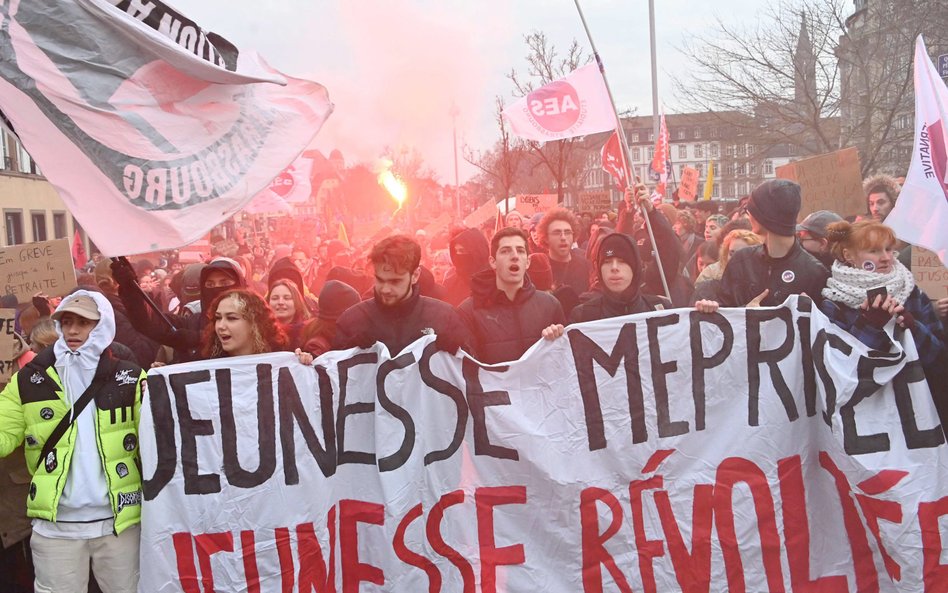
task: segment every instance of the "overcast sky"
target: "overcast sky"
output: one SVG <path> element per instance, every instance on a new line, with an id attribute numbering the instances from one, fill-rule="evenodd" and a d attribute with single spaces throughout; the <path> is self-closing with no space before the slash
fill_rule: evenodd
<path id="1" fill-rule="evenodd" d="M 226 37 L 243 49 L 255 49 L 277 68 L 289 74 L 309 78 L 326 85 L 336 108 L 313 145 L 326 153 L 338 147 L 349 162 L 374 160 L 385 146 L 416 146 L 443 182 L 453 182 L 451 104 L 458 105 L 458 143 L 477 149 L 489 147 L 498 135 L 492 118 L 493 96 L 502 95 L 511 102 L 512 86 L 505 75 L 512 69 L 525 70 L 525 35 L 539 29 L 564 51 L 574 37 L 589 49 L 573 0 L 267 0 L 171 0 L 174 5 L 203 26 Z M 652 113 L 649 61 L 648 0 L 584 0 L 580 1 L 620 108 L 636 108 L 639 114 Z M 759 0 L 656 0 L 660 101 L 667 113 L 677 110 L 671 73 L 687 72 L 688 64 L 678 50 L 690 35 L 710 33 L 718 17 L 730 26 L 755 27 L 762 4 Z M 459 158 L 462 182 L 476 171 Z"/>

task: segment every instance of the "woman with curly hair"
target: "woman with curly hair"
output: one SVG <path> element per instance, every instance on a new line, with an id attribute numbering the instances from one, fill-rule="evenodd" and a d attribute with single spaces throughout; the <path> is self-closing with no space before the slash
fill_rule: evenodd
<path id="1" fill-rule="evenodd" d="M 893 229 L 873 219 L 852 224 L 845 221 L 833 223 L 826 228 L 831 252 L 836 259 L 832 266 L 832 274 L 822 292 L 824 299 L 819 307 L 832 321 L 871 348 L 888 351 L 891 343 L 887 333 L 883 329 L 893 318 L 899 327 L 911 330 L 921 363 L 944 424 L 948 417 L 948 404 L 945 400 L 948 359 L 944 329 L 928 296 L 916 286 L 912 273 L 899 261 L 896 249 L 897 240 Z M 869 299 L 868 290 L 885 288 L 885 295 L 879 294 Z"/>
<path id="2" fill-rule="evenodd" d="M 217 358 L 258 354 L 287 350 L 287 337 L 267 303 L 257 293 L 244 289 L 233 289 L 220 294 L 211 304 L 212 317 L 213 323 L 208 325 L 205 330 L 202 348 L 204 357 Z M 312 356 L 297 349 L 296 352 L 302 364 L 311 364 Z"/>

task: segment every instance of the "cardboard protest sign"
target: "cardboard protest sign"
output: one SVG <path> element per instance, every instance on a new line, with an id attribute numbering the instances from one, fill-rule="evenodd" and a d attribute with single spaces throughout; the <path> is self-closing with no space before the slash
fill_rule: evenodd
<path id="1" fill-rule="evenodd" d="M 439 351 L 431 335 L 394 354 L 382 347 L 330 352 L 304 367 L 289 353 L 211 360 L 152 369 L 139 433 L 143 467 L 141 591 L 199 591 L 199 581 L 223 590 L 356 591 L 363 580 L 383 591 L 691 591 L 695 590 L 797 591 L 802 581 L 836 591 L 931 591 L 943 574 L 947 541 L 938 536 L 948 511 L 948 449 L 925 381 L 916 377 L 918 355 L 909 330 L 886 352 L 871 350 L 832 324 L 806 297 L 793 297 L 779 308 L 723 309 L 714 315 L 679 309 L 573 325 L 557 340 L 540 340 L 518 361 L 492 367 Z"/>
<path id="2" fill-rule="evenodd" d="M 679 196 L 682 200 L 689 201 L 695 201 L 697 194 L 697 190 L 699 178 L 699 174 L 696 168 L 685 166 L 682 171 L 681 178 L 678 189 Z"/>
<path id="3" fill-rule="evenodd" d="M 862 178 L 858 152 L 855 146 L 830 153 L 796 161 L 776 169 L 776 177 L 794 181 L 801 186 L 802 195 L 801 220 L 810 213 L 820 210 L 829 210 L 845 217 L 851 215 L 866 213 L 866 202 L 862 187 Z"/>
<path id="4" fill-rule="evenodd" d="M 14 362 L 13 360 L 16 341 L 15 334 L 15 327 L 16 309 L 12 309 L 0 308 L 0 384 L 4 384 L 8 382 L 13 373 Z"/>
<path id="5" fill-rule="evenodd" d="M 16 295 L 19 303 L 29 302 L 35 293 L 42 292 L 51 297 L 64 296 L 70 293 L 77 285 L 69 241 L 65 238 L 56 240 L 31 243 L 0 248 L 0 279 L 4 293 Z"/>
<path id="6" fill-rule="evenodd" d="M 912 254 L 911 269 L 917 286 L 929 296 L 932 300 L 936 300 L 948 297 L 948 269 L 940 260 L 936 253 L 917 246 L 911 246 Z"/>
<path id="7" fill-rule="evenodd" d="M 612 200 L 609 192 L 580 192 L 578 196 L 578 211 L 597 213 L 606 212 L 612 210 Z"/>

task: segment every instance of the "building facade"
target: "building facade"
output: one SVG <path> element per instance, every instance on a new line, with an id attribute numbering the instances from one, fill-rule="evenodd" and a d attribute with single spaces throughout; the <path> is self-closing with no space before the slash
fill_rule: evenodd
<path id="1" fill-rule="evenodd" d="M 0 247 L 63 238 L 72 239 L 77 229 L 89 253 L 89 244 L 84 232 L 70 213 L 54 188 L 43 176 L 36 164 L 15 138 L 4 130 L 0 130 L 0 208 L 3 218 L 3 231 L 0 235 Z"/>

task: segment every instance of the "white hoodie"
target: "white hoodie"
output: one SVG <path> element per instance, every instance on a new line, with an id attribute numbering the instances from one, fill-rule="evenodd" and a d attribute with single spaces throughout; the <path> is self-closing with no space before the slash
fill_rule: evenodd
<path id="1" fill-rule="evenodd" d="M 101 536 L 112 531 L 113 512 L 108 496 L 108 488 L 98 449 L 95 428 L 95 404 L 92 400 L 75 421 L 78 433 L 63 493 L 59 501 L 56 524 L 40 520 L 34 521 L 34 530 L 45 536 L 72 539 L 83 539 Z M 113 308 L 103 294 L 84 290 L 79 290 L 64 298 L 57 310 L 61 309 L 75 296 L 84 295 L 94 299 L 101 317 L 84 344 L 73 352 L 66 344 L 59 320 L 55 322 L 58 339 L 53 346 L 56 357 L 55 368 L 65 389 L 66 399 L 74 405 L 92 382 L 102 353 L 113 341 L 115 336 L 115 320 Z M 86 524 L 82 525 L 62 525 L 60 522 Z M 106 525 L 100 522 L 109 520 Z"/>

